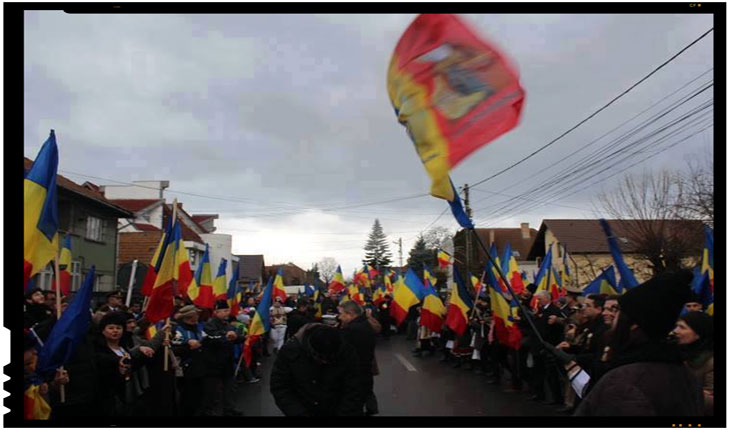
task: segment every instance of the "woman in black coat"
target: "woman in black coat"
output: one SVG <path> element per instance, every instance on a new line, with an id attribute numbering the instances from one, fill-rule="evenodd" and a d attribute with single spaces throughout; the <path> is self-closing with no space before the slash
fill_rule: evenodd
<path id="1" fill-rule="evenodd" d="M 714 366 L 713 317 L 702 312 L 695 311 L 684 314 L 679 319 L 673 333 L 677 340 L 683 360 L 702 387 L 704 402 L 704 415 L 709 416 L 714 416 Z"/>

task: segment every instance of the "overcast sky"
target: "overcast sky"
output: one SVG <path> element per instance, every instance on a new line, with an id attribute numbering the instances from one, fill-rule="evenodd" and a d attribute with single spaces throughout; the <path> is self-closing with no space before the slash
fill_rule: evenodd
<path id="1" fill-rule="evenodd" d="M 418 233 L 431 224 L 456 230 L 457 225 L 448 212 L 434 223 L 447 204 L 430 196 L 360 207 L 351 206 L 428 193 L 430 182 L 402 126 L 397 123 L 386 92 L 386 71 L 395 43 L 416 15 L 71 15 L 51 11 L 25 13 L 24 154 L 33 159 L 51 128 L 56 130 L 60 155 L 59 172 L 80 183 L 89 180 L 98 184 L 156 179 L 170 181 L 170 189 L 210 197 L 204 198 L 167 192 L 166 198 L 178 197 L 190 213 L 219 213 L 218 232 L 232 234 L 234 254 L 264 254 L 267 264 L 291 261 L 306 269 L 324 256 L 335 257 L 347 275 L 361 263 L 362 247 L 376 216 L 393 242 L 403 237 L 404 260 Z M 615 97 L 713 26 L 711 15 L 463 15 L 473 28 L 504 51 L 518 67 L 527 98 L 519 127 L 474 153 L 451 172 L 454 184 L 475 183 L 535 151 Z M 646 169 L 681 168 L 688 156 L 711 150 L 712 134 L 708 117 L 694 116 L 678 133 L 635 155 L 599 176 L 562 180 L 545 205 L 543 196 L 523 196 L 526 207 L 499 209 L 503 201 L 535 188 L 600 147 L 617 147 L 617 137 L 714 77 L 711 71 L 634 120 L 579 153 L 575 152 L 712 68 L 713 32 L 656 74 L 581 127 L 525 163 L 475 188 L 471 195 L 477 226 L 518 227 L 521 221 L 536 229 L 544 218 L 596 218 L 593 207 L 595 193 L 610 189 L 621 175 Z M 713 98 L 709 90 L 665 118 L 675 118 Z M 659 154 L 612 178 L 596 182 L 654 152 Z M 665 149 L 693 133 L 686 141 Z"/>

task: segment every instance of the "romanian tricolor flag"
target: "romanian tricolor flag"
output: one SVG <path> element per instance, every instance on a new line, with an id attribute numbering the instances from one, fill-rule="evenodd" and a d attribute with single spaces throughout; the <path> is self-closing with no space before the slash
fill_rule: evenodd
<path id="1" fill-rule="evenodd" d="M 386 299 L 385 298 L 386 291 L 385 287 L 381 285 L 377 288 L 373 294 L 372 300 L 373 304 L 377 306 Z"/>
<path id="2" fill-rule="evenodd" d="M 513 308 L 518 306 L 514 301 L 514 299 L 508 300 L 511 295 L 498 290 L 494 285 L 489 285 L 490 304 L 495 323 L 495 331 L 498 341 L 512 349 L 518 350 L 521 346 L 522 334 L 513 318 L 514 313 Z"/>
<path id="3" fill-rule="evenodd" d="M 557 269 L 553 267 L 552 270 L 552 276 L 550 280 L 550 288 L 549 290 L 551 294 L 553 302 L 556 301 L 561 297 L 566 295 L 566 293 L 562 286 L 561 278 L 557 271 Z"/>
<path id="4" fill-rule="evenodd" d="M 437 294 L 433 286 L 427 278 L 424 285 L 424 297 L 423 304 L 421 311 L 419 324 L 434 332 L 440 332 L 443 325 L 446 309 L 440 298 Z"/>
<path id="5" fill-rule="evenodd" d="M 375 279 L 376 277 L 380 275 L 380 272 L 368 264 L 367 267 L 369 278 L 371 280 Z"/>
<path id="6" fill-rule="evenodd" d="M 174 306 L 173 297 L 175 293 L 174 288 L 175 279 L 180 273 L 177 259 L 179 252 L 176 246 L 178 242 L 181 242 L 181 232 L 179 223 L 175 222 L 172 228 L 172 234 L 168 235 L 161 250 L 161 259 L 160 266 L 156 269 L 157 274 L 146 312 L 146 317 L 149 322 L 154 323 L 170 316 Z"/>
<path id="7" fill-rule="evenodd" d="M 520 270 L 517 261 L 512 252 L 511 245 L 507 243 L 503 257 L 501 261 L 502 266 L 502 270 L 509 282 L 515 294 L 521 294 L 524 290 L 527 283 L 526 280 L 526 273 L 520 272 Z M 523 273 L 525 277 L 523 280 Z"/>
<path id="8" fill-rule="evenodd" d="M 71 290 L 71 272 L 70 274 L 72 256 L 70 248 L 71 248 L 71 243 L 70 236 L 66 235 L 64 239 L 59 258 L 60 288 L 63 296 L 69 295 Z M 54 278 L 51 284 L 55 286 L 55 280 Z"/>
<path id="9" fill-rule="evenodd" d="M 542 291 L 549 291 L 550 285 L 550 280 L 552 272 L 552 246 L 551 246 L 541 264 L 537 274 L 535 277 L 535 283 L 537 287 L 535 292 Z"/>
<path id="10" fill-rule="evenodd" d="M 194 281 L 193 274 L 188 257 L 188 253 L 185 247 L 180 226 L 177 222 L 176 225 L 174 242 L 176 257 L 176 268 L 174 277 L 177 281 L 177 294 L 186 297 L 186 296 L 193 300 L 193 294 L 197 297 L 198 293 L 197 285 Z"/>
<path id="11" fill-rule="evenodd" d="M 393 290 L 393 285 L 391 277 L 395 274 L 393 272 L 389 270 L 385 277 L 384 278 L 384 282 L 386 291 L 388 294 L 392 294 Z"/>
<path id="12" fill-rule="evenodd" d="M 270 308 L 272 304 L 273 286 L 271 276 L 263 292 L 263 296 L 252 319 L 250 327 L 244 345 L 243 352 L 243 356 L 247 367 L 250 367 L 252 358 L 252 348 L 256 341 L 270 329 Z"/>
<path id="13" fill-rule="evenodd" d="M 583 289 L 582 295 L 587 296 L 590 294 L 595 294 L 618 295 L 619 288 L 616 283 L 616 279 L 614 269 L 612 265 L 607 268 L 597 277 Z"/>
<path id="14" fill-rule="evenodd" d="M 561 283 L 564 288 L 568 286 L 572 280 L 572 277 L 569 266 L 568 257 L 567 247 L 563 244 L 563 257 L 561 275 Z"/>
<path id="15" fill-rule="evenodd" d="M 222 258 L 219 264 L 217 275 L 213 282 L 213 292 L 214 300 L 226 300 L 227 298 L 228 283 L 226 277 L 227 259 Z"/>
<path id="16" fill-rule="evenodd" d="M 242 287 L 238 284 L 239 270 L 239 264 L 232 264 L 233 270 L 232 277 L 229 283 L 227 291 L 227 298 L 229 305 L 231 309 L 231 316 L 235 317 L 239 313 L 240 309 L 240 304 L 242 300 Z"/>
<path id="17" fill-rule="evenodd" d="M 471 221 L 465 214 L 459 198 L 449 176 L 449 171 L 478 148 L 492 141 L 514 127 L 518 122 L 522 108 L 524 96 L 516 71 L 493 46 L 481 39 L 458 18 L 450 14 L 422 14 L 408 27 L 396 45 L 388 70 L 387 85 L 389 96 L 399 122 L 404 125 L 432 182 L 431 195 L 449 201 L 454 216 L 463 228 L 473 228 Z"/>
<path id="18" fill-rule="evenodd" d="M 453 273 L 454 281 L 452 288 L 446 315 L 446 325 L 458 335 L 461 336 L 467 328 L 469 317 L 469 313 L 474 306 L 474 304 L 470 296 L 458 270 L 455 265 Z"/>
<path id="19" fill-rule="evenodd" d="M 58 162 L 58 151 L 54 131 L 52 129 L 50 135 L 41 148 L 32 166 L 25 175 L 24 188 L 24 290 L 31 277 L 41 270 L 52 260 L 58 256 L 59 240 L 57 232 L 59 223 L 58 218 L 57 189 L 56 183 Z"/>
<path id="20" fill-rule="evenodd" d="M 148 267 L 141 289 L 142 294 L 147 297 L 150 297 L 152 293 L 152 289 L 154 285 L 157 274 L 157 270 L 162 262 L 162 250 L 165 243 L 172 230 L 172 217 L 168 217 L 168 224 L 163 232 L 159 243 Z"/>
<path id="21" fill-rule="evenodd" d="M 195 273 L 195 284 L 198 290 L 197 297 L 191 298 L 194 304 L 202 308 L 210 309 L 214 309 L 215 300 L 213 290 L 213 284 L 212 273 L 209 254 L 209 245 L 206 243 L 206 249 Z"/>
<path id="22" fill-rule="evenodd" d="M 341 268 L 338 264 L 337 269 L 334 274 L 333 278 L 330 282 L 328 287 L 331 293 L 336 293 L 341 291 L 345 289 L 345 283 Z"/>
<path id="23" fill-rule="evenodd" d="M 281 299 L 282 303 L 287 300 L 287 294 L 284 286 L 283 273 L 283 269 L 279 268 L 275 277 L 273 286 L 273 297 L 277 299 L 277 297 Z"/>
<path id="24" fill-rule="evenodd" d="M 693 272 L 694 275 L 691 286 L 692 290 L 699 298 L 699 300 L 708 315 L 713 315 L 714 311 L 714 295 L 710 286 L 709 276 L 707 272 L 702 273 L 700 267 L 696 267 Z"/>
<path id="25" fill-rule="evenodd" d="M 424 284 L 424 286 L 427 280 L 429 281 L 431 285 L 435 287 L 438 281 L 431 270 L 427 265 L 424 265 L 424 281 L 423 279 Z"/>
<path id="26" fill-rule="evenodd" d="M 638 285 L 638 281 L 636 280 L 632 271 L 625 262 L 622 256 L 618 243 L 617 238 L 614 236 L 608 223 L 605 219 L 600 219 L 600 223 L 607 237 L 611 254 L 612 254 L 613 259 L 620 276 L 619 287 L 622 290 L 628 290 Z"/>
<path id="27" fill-rule="evenodd" d="M 714 232 L 710 227 L 706 226 L 704 227 L 705 235 L 705 244 L 702 257 L 701 270 L 701 274 L 707 274 L 709 282 L 710 290 L 714 296 Z"/>
<path id="28" fill-rule="evenodd" d="M 437 256 L 438 263 L 440 269 L 446 269 L 449 265 L 453 264 L 453 261 L 452 256 L 443 250 L 442 249 L 438 249 Z"/>
<path id="29" fill-rule="evenodd" d="M 51 413 L 51 407 L 40 393 L 40 386 L 43 382 L 42 379 L 35 377 L 30 380 L 26 385 L 24 393 L 24 420 L 49 420 Z"/>
<path id="30" fill-rule="evenodd" d="M 483 284 L 480 279 L 470 273 L 469 272 L 469 277 L 473 288 L 475 292 L 475 297 L 479 297 L 483 290 Z"/>
<path id="31" fill-rule="evenodd" d="M 423 298 L 425 293 L 423 284 L 413 270 L 409 268 L 406 274 L 405 278 L 399 277 L 395 287 L 393 300 L 391 306 L 391 315 L 396 320 L 396 324 L 400 325 L 406 317 L 410 308 L 414 305 L 420 303 Z"/>

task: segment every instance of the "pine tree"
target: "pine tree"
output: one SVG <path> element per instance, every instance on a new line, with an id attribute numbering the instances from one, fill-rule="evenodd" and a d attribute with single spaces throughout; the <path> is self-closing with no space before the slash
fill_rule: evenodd
<path id="1" fill-rule="evenodd" d="M 432 268 L 434 267 L 436 255 L 434 250 L 428 248 L 424 237 L 421 234 L 413 247 L 409 252 L 409 256 L 407 261 L 409 268 L 413 269 L 416 273 L 420 273 L 423 269 L 424 264 Z"/>
<path id="2" fill-rule="evenodd" d="M 365 252 L 365 257 L 363 260 L 363 264 L 368 264 L 381 271 L 388 267 L 390 267 L 392 258 L 389 248 L 387 238 L 378 219 L 375 219 L 375 221 L 364 248 Z"/>

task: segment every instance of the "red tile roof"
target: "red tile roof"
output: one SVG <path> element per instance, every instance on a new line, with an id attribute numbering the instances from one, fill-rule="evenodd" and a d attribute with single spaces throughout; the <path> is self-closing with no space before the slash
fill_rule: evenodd
<path id="1" fill-rule="evenodd" d="M 135 213 L 151 206 L 160 201 L 162 199 L 110 199 L 111 202 L 128 210 Z"/>
<path id="2" fill-rule="evenodd" d="M 161 231 L 161 229 L 153 225 L 147 224 L 133 223 L 134 227 L 142 231 Z"/>
<path id="3" fill-rule="evenodd" d="M 132 214 L 127 210 L 117 205 L 113 202 L 107 199 L 99 192 L 78 184 L 59 174 L 57 174 L 57 186 L 61 188 L 82 196 L 97 202 L 116 212 L 119 218 L 131 218 Z M 24 167 L 26 171 L 31 168 L 33 161 L 25 157 L 24 158 Z"/>
<path id="4" fill-rule="evenodd" d="M 500 259 L 508 242 L 509 243 L 515 255 L 516 260 L 521 261 L 526 260 L 534 240 L 538 233 L 536 229 L 529 228 L 529 238 L 523 238 L 521 228 L 496 228 L 492 229 L 482 228 L 477 228 L 476 231 L 479 236 L 487 247 L 490 247 L 490 232 L 494 232 L 494 240 Z"/>
<path id="5" fill-rule="evenodd" d="M 207 220 L 211 218 L 213 218 L 217 219 L 219 215 L 215 214 L 198 214 L 196 215 L 192 215 L 191 218 L 197 223 L 199 223 Z"/>

